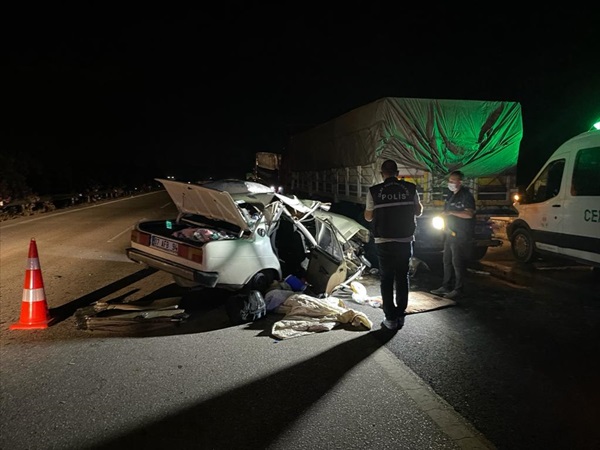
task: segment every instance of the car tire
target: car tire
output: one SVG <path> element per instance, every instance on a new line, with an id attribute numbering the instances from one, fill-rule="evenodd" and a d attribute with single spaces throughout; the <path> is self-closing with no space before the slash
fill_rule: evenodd
<path id="1" fill-rule="evenodd" d="M 528 263 L 532 261 L 536 258 L 535 243 L 530 231 L 524 228 L 518 228 L 512 233 L 511 240 L 511 248 L 513 255 L 518 262 Z"/>
<path id="2" fill-rule="evenodd" d="M 270 286 L 273 280 L 273 276 L 267 271 L 262 271 L 264 272 L 259 272 L 253 276 L 249 283 L 245 287 L 245 291 L 249 292 L 253 290 L 260 291 L 263 295 Z"/>

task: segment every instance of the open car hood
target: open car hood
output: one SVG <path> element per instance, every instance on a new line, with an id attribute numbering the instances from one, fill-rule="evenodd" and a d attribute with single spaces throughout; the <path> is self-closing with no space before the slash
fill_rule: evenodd
<path id="1" fill-rule="evenodd" d="M 201 215 L 210 219 L 223 221 L 237 226 L 245 232 L 251 231 L 249 225 L 231 195 L 227 192 L 194 184 L 190 184 L 182 182 L 156 178 L 155 180 L 159 182 L 164 186 L 180 213 Z"/>

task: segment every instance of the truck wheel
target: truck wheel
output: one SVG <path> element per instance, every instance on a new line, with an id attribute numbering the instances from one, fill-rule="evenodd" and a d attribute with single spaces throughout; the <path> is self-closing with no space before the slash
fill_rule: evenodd
<path id="1" fill-rule="evenodd" d="M 511 237 L 511 246 L 512 252 L 516 260 L 521 262 L 528 263 L 532 261 L 536 258 L 535 248 L 535 244 L 530 232 L 524 228 L 520 228 L 515 230 Z"/>

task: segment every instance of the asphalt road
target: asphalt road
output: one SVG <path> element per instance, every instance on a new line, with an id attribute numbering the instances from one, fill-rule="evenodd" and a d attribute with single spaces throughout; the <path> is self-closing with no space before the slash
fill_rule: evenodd
<path id="1" fill-rule="evenodd" d="M 600 363 L 600 276 L 589 267 L 556 261 L 539 260 L 530 265 L 519 264 L 512 258 L 509 241 L 501 247 L 490 249 L 483 261 L 471 264 L 466 295 L 457 301 L 457 306 L 435 312 L 409 316 L 402 334 L 389 342 L 387 347 L 499 448 L 508 449 L 587 449 L 600 448 L 600 434 L 595 419 L 600 412 L 600 390 L 597 385 Z M 424 268 L 413 280 L 412 289 L 426 291 L 440 286 L 442 267 L 429 260 L 428 269 Z"/>
<path id="2" fill-rule="evenodd" d="M 399 448 L 598 449 L 600 433 L 596 425 L 600 402 L 597 384 L 600 325 L 600 302 L 597 277 L 583 269 L 543 263 L 524 268 L 512 262 L 507 248 L 492 249 L 485 259 L 471 268 L 467 294 L 456 306 L 408 316 L 405 328 L 393 336 L 379 331 L 382 310 L 349 302 L 349 306 L 367 314 L 375 326 L 370 331 L 345 328 L 279 342 L 270 335 L 271 326 L 282 317 L 272 314 L 254 323 L 231 327 L 223 306 L 223 295 L 183 292 L 164 274 L 145 270 L 127 260 L 124 253 L 132 223 L 141 218 L 167 217 L 174 212 L 167 198 L 158 193 L 69 211 L 59 211 L 0 224 L 0 381 L 1 401 L 0 448 L 14 449 L 129 448 L 291 448 Z M 104 330 L 79 329 L 75 312 L 97 302 L 173 299 L 190 315 L 185 322 L 138 327 L 123 323 Z M 49 308 L 56 321 L 45 330 L 9 330 L 19 316 L 28 245 L 36 238 Z M 440 285 L 442 268 L 432 260 L 421 266 L 412 282 L 412 290 L 425 292 Z M 364 278 L 372 294 L 377 292 L 377 277 Z"/>

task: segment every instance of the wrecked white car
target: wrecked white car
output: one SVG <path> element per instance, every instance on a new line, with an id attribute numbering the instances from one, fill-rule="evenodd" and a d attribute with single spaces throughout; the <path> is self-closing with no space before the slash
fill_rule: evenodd
<path id="1" fill-rule="evenodd" d="M 178 217 L 168 220 L 143 220 L 136 224 L 131 234 L 131 245 L 125 251 L 130 260 L 171 274 L 178 285 L 190 288 L 220 288 L 236 292 L 265 291 L 275 281 L 281 281 L 290 275 L 306 283 L 306 293 L 313 295 L 330 294 L 337 286 L 357 277 L 369 264 L 363 254 L 363 245 L 369 241 L 369 230 L 350 218 L 329 212 L 329 204 L 279 194 L 259 183 L 239 180 L 224 180 L 195 184 L 162 179 L 155 179 L 165 187 L 179 211 Z"/>

